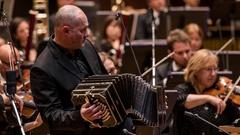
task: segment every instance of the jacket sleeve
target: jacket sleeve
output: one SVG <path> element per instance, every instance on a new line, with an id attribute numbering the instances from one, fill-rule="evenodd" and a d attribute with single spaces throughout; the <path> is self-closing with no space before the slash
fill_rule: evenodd
<path id="1" fill-rule="evenodd" d="M 184 105 L 186 101 L 187 97 L 189 94 L 186 92 L 188 88 L 186 85 L 187 84 L 181 84 L 177 86 L 176 86 L 175 90 L 176 89 L 178 93 L 177 99 L 176 106 L 177 109 L 184 110 L 185 109 Z"/>
<path id="2" fill-rule="evenodd" d="M 34 100 L 45 122 L 46 120 L 48 125 L 51 130 L 74 130 L 87 126 L 87 123 L 82 119 L 80 114 L 80 110 L 76 110 L 72 108 L 67 109 L 63 109 L 64 107 L 61 101 L 60 96 L 64 96 L 59 93 L 60 88 L 57 83 L 55 79 L 54 79 L 44 71 L 37 67 L 33 67 L 31 70 L 31 85 L 32 91 L 34 98 Z"/>

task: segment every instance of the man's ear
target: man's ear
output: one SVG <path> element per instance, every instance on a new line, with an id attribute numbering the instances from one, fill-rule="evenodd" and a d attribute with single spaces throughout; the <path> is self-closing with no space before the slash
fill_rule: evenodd
<path id="1" fill-rule="evenodd" d="M 62 30 L 64 34 L 69 34 L 70 32 L 70 27 L 68 26 L 64 26 L 63 25 Z"/>

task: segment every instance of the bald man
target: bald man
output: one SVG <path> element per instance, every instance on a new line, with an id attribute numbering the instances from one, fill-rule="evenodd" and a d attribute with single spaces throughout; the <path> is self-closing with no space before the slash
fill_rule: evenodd
<path id="1" fill-rule="evenodd" d="M 100 111 L 100 107 L 94 104 L 90 105 L 89 103 L 84 104 L 81 108 L 75 108 L 71 101 L 71 91 L 87 76 L 99 74 L 108 74 L 102 63 L 93 45 L 86 39 L 87 35 L 88 21 L 84 12 L 78 7 L 71 5 L 65 5 L 59 9 L 56 15 L 54 34 L 49 40 L 47 46 L 37 59 L 31 70 L 31 83 L 34 100 L 44 120 L 48 124 L 51 135 L 55 135 L 59 134 L 64 135 L 86 135 L 90 134 L 113 135 L 121 134 L 123 128 L 121 124 L 119 127 L 106 129 L 89 129 L 89 122 L 102 118 L 102 111 Z"/>
<path id="2" fill-rule="evenodd" d="M 5 79 L 5 75 L 6 71 L 10 69 L 10 60 L 10 58 L 9 60 L 10 57 L 14 64 L 15 62 L 15 58 L 11 50 L 10 45 L 6 44 L 1 46 L 0 47 L 0 72 L 3 78 L 4 77 Z M 17 58 L 19 58 L 19 53 L 17 49 L 15 47 L 15 50 Z M 16 68 L 14 65 L 14 69 L 16 70 Z"/>
<path id="3" fill-rule="evenodd" d="M 8 71 L 10 68 L 10 58 L 15 64 L 14 56 L 13 58 L 12 52 L 10 46 L 5 44 L 0 46 L 0 70 L 1 76 L 0 80 L 1 84 L 0 89 L 0 125 L 0 134 L 9 135 L 13 135 L 21 131 L 17 128 L 11 125 L 6 118 L 6 114 L 2 113 L 6 111 L 5 108 L 6 105 L 10 106 L 10 101 L 9 99 L 4 92 L 4 88 L 3 86 L 6 82 L 5 83 L 6 71 Z M 20 113 L 22 111 L 23 107 L 23 102 L 20 98 L 20 97 L 16 95 L 15 97 L 15 101 L 20 109 Z M 19 56 L 17 49 L 15 48 L 17 56 Z"/>
<path id="4" fill-rule="evenodd" d="M 55 19 L 56 13 L 54 13 L 50 15 L 49 18 L 49 33 L 52 34 L 54 33 L 54 29 Z M 76 0 L 57 0 L 57 4 L 58 8 L 59 8 L 65 5 L 74 5 Z"/>

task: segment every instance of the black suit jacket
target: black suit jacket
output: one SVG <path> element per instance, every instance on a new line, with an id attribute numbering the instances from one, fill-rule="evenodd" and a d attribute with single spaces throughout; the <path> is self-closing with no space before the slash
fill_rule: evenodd
<path id="1" fill-rule="evenodd" d="M 135 39 L 151 39 L 152 37 L 152 10 L 149 9 L 146 14 L 142 15 L 139 16 L 136 32 Z M 155 27 L 155 35 L 156 39 L 165 39 L 167 35 L 166 17 L 166 13 L 161 11 L 159 16 L 160 24 Z"/>
<path id="2" fill-rule="evenodd" d="M 161 85 L 163 85 L 163 79 L 167 77 L 173 70 L 172 62 L 173 64 L 172 60 L 170 61 L 168 61 L 162 64 L 158 67 L 156 69 L 156 84 Z"/>
<path id="3" fill-rule="evenodd" d="M 81 118 L 79 108 L 75 108 L 71 101 L 71 93 L 74 88 L 81 82 L 85 75 L 82 71 L 76 68 L 69 60 L 66 54 L 61 51 L 59 47 L 50 39 L 47 46 L 37 59 L 31 70 L 31 87 L 35 102 L 44 120 L 48 124 L 51 134 L 52 135 L 58 134 L 65 135 L 86 134 L 90 134 L 90 130 L 87 123 Z M 103 66 L 99 57 L 97 53 L 92 45 L 89 41 L 86 41 L 83 48 L 81 49 L 84 56 L 93 74 L 106 74 L 107 72 Z"/>

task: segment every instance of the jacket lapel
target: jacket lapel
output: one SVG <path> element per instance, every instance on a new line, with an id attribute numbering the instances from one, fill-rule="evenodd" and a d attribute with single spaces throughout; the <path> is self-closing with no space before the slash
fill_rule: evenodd
<path id="1" fill-rule="evenodd" d="M 95 49 L 91 43 L 87 40 L 84 42 L 84 46 L 81 49 L 81 50 L 93 73 L 94 74 L 107 74 L 107 72 L 105 68 L 104 68 L 98 55 Z"/>
<path id="2" fill-rule="evenodd" d="M 79 73 L 78 69 L 73 65 L 74 64 L 70 62 L 66 55 L 63 55 L 57 47 L 56 45 L 52 45 L 48 46 L 52 53 L 54 57 L 57 62 L 61 66 L 67 71 L 73 75 L 80 79 L 82 78 L 80 74 Z M 60 72 L 59 74 L 61 74 Z"/>

